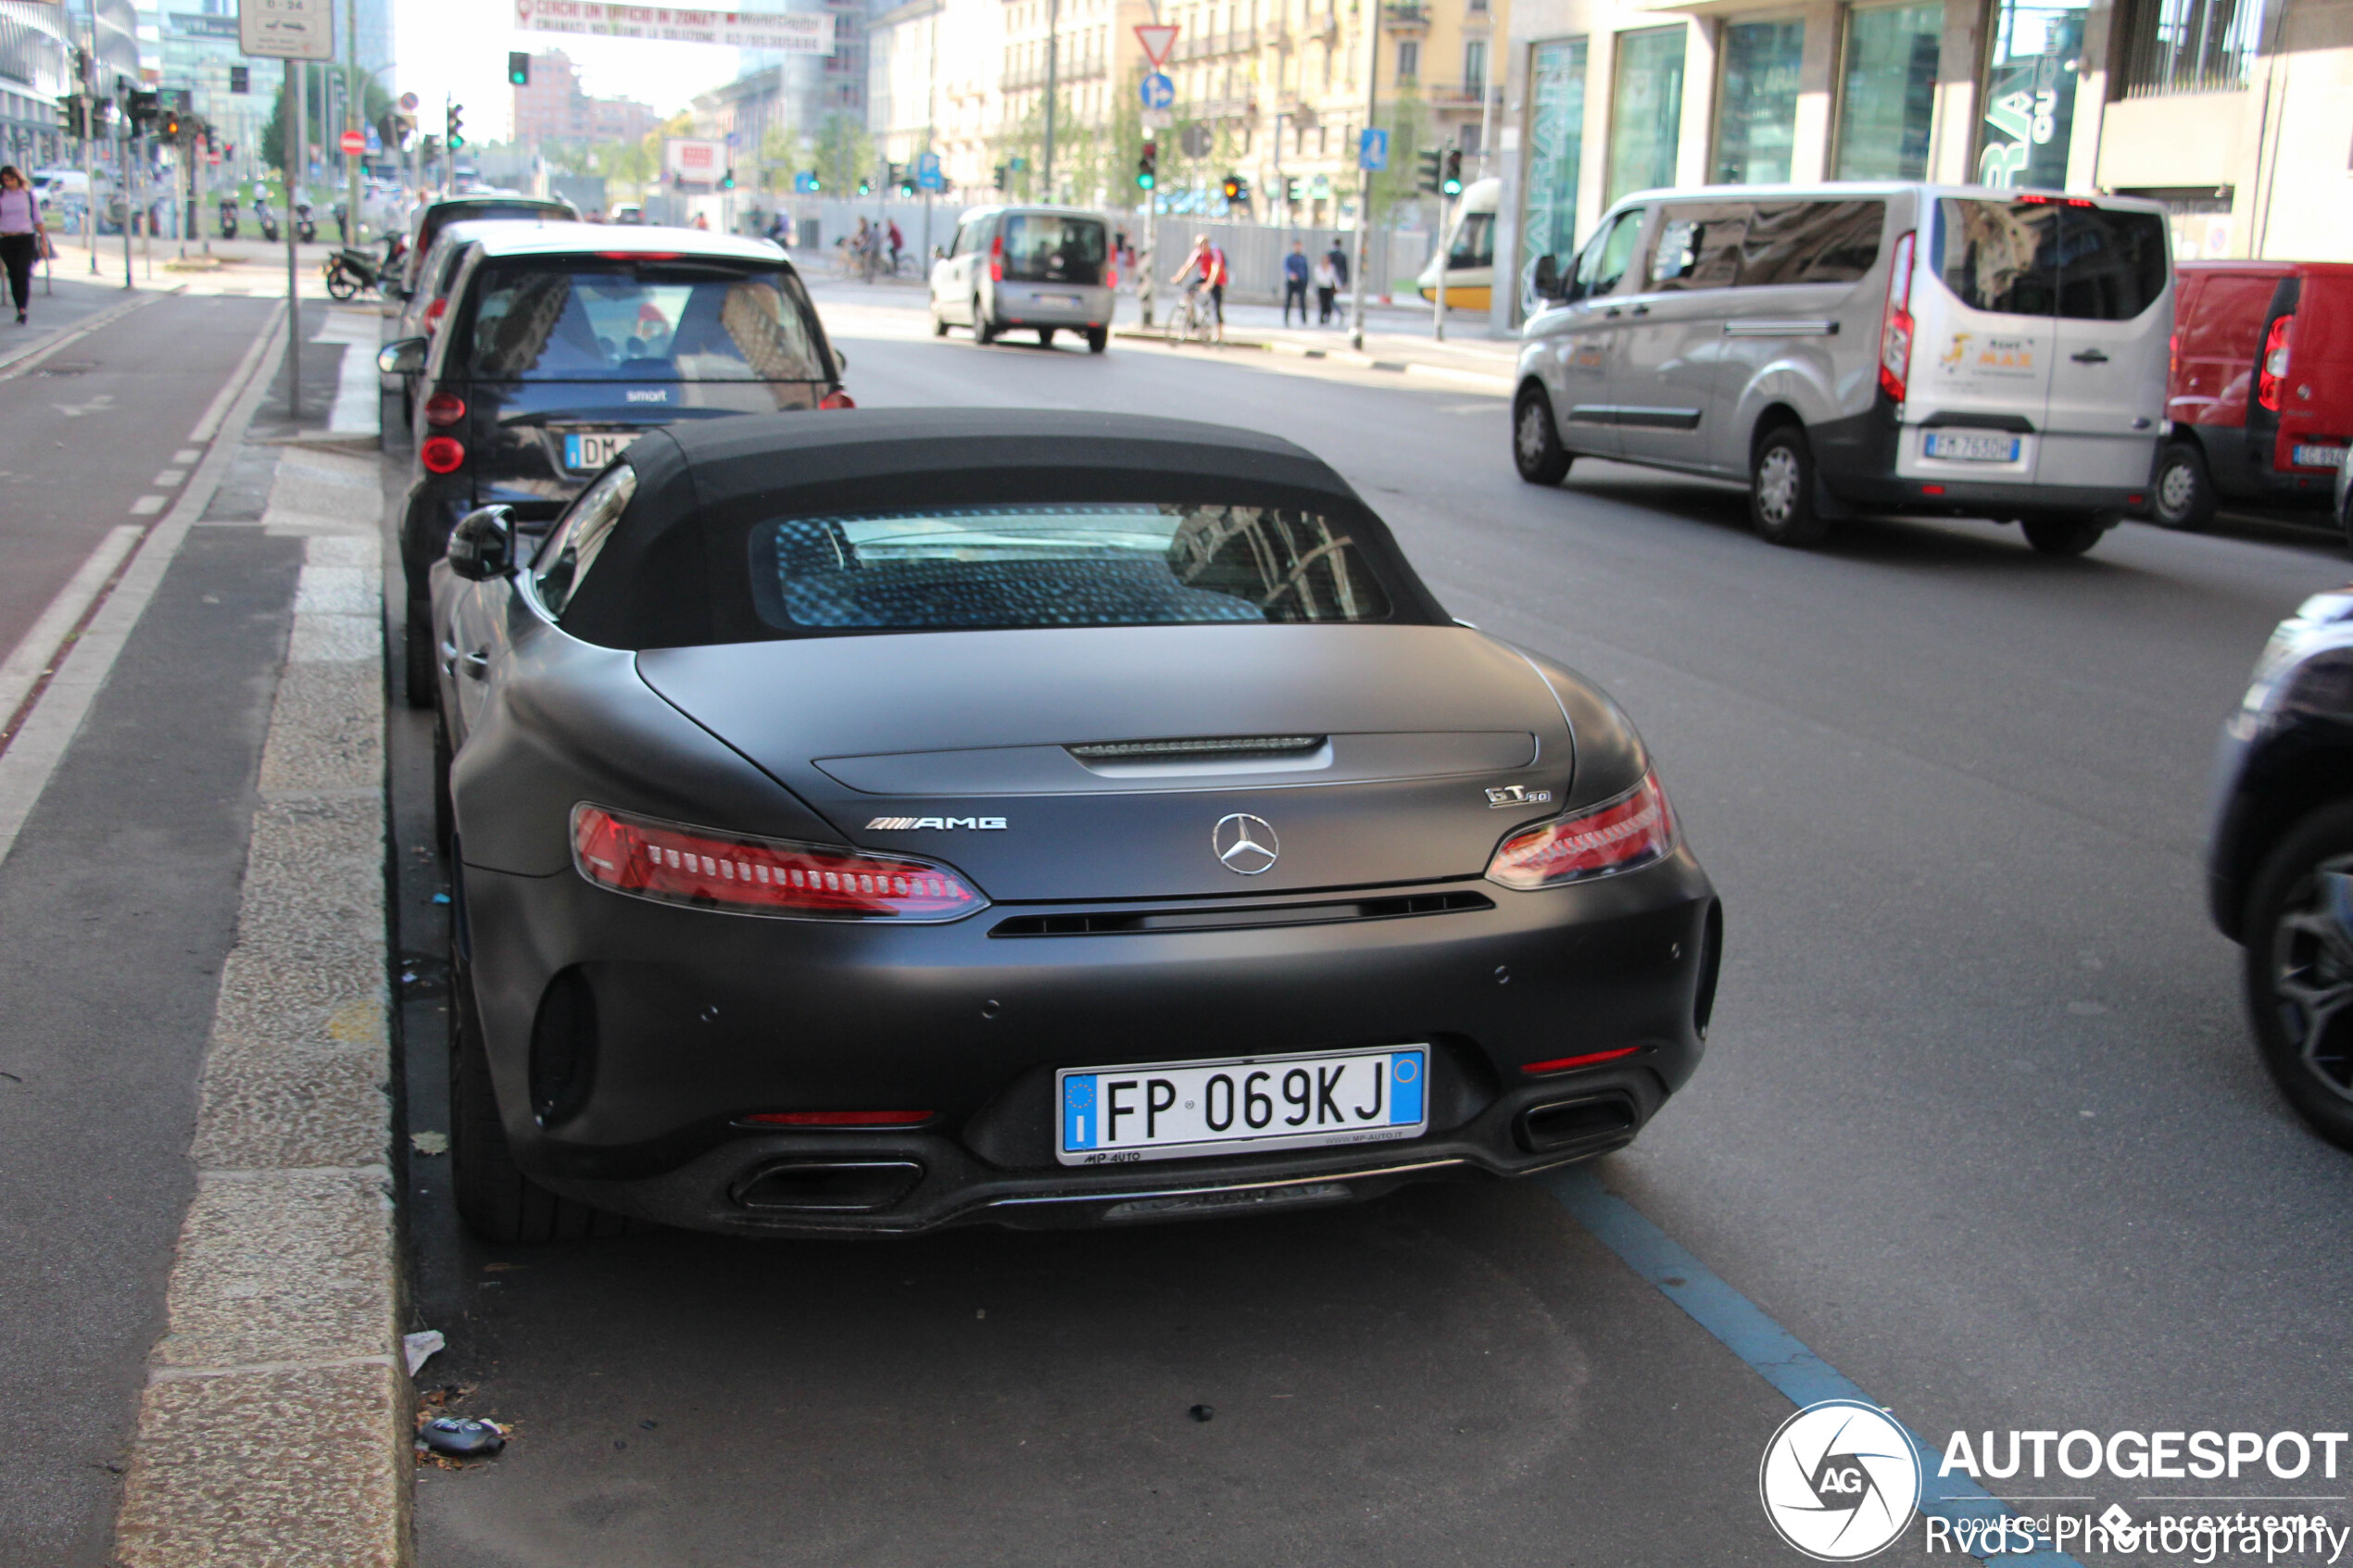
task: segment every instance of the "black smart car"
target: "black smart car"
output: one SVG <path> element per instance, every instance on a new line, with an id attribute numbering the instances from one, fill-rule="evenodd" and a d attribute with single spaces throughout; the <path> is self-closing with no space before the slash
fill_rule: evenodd
<path id="1" fill-rule="evenodd" d="M 2295 1109 L 2324 1137 L 2353 1148 L 2353 585 L 2309 599 L 2269 640 L 2240 709 L 2224 726 L 2208 864 L 2210 912 L 2219 928 L 2245 947 L 2245 983 L 2250 1019 L 2263 1061 Z"/>
<path id="2" fill-rule="evenodd" d="M 1124 1223 L 1348 1201 L 1418 1179 L 1521 1176 L 1625 1145 L 1699 1065 L 1719 965 L 1719 909 L 1630 723 L 1588 680 L 1447 617 L 1365 503 L 1323 462 L 1281 439 L 1186 421 L 1033 410 L 930 408 L 684 423 L 645 436 L 595 481 L 525 561 L 504 506 L 463 519 L 435 575 L 445 819 L 454 848 L 452 1172 L 459 1210 L 479 1233 L 507 1239 L 578 1232 L 602 1211 L 732 1232 L 900 1233 L 960 1223 Z"/>
<path id="3" fill-rule="evenodd" d="M 837 359 L 792 265 L 773 244 L 680 229 L 519 224 L 483 229 L 458 273 L 437 332 L 385 345 L 378 359 L 385 375 L 418 374 L 419 444 L 400 532 L 408 596 L 407 694 L 412 707 L 432 706 L 434 656 L 427 615 L 428 569 L 441 556 L 455 519 L 483 504 L 507 504 L 522 529 L 548 521 L 640 432 L 679 421 L 788 409 L 849 408 Z"/>
<path id="4" fill-rule="evenodd" d="M 405 298 L 415 293 L 424 260 L 446 228 L 453 223 L 481 220 L 576 220 L 580 216 L 572 204 L 560 198 L 535 198 L 517 193 L 477 192 L 443 198 L 420 207 L 397 292 Z"/>

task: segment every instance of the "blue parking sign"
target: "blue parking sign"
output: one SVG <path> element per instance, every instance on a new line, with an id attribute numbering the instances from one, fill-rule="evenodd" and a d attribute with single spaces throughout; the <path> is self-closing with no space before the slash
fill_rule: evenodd
<path id="1" fill-rule="evenodd" d="M 916 184 L 923 190 L 936 192 L 943 189 L 944 182 L 940 158 L 937 153 L 927 151 L 919 155 L 916 161 Z"/>
<path id="2" fill-rule="evenodd" d="M 1362 131 L 1360 139 L 1359 168 L 1368 171 L 1379 171 L 1386 169 L 1388 159 L 1389 133 L 1385 129 L 1372 128 Z"/>

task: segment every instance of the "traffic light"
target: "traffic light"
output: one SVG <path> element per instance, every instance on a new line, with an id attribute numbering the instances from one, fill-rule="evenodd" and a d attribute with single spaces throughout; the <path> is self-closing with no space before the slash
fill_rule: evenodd
<path id="1" fill-rule="evenodd" d="M 1004 165 L 995 166 L 993 172 L 993 184 L 995 189 L 1001 191 L 1007 189 L 1008 170 Z"/>
<path id="2" fill-rule="evenodd" d="M 528 87 L 530 83 L 530 55 L 525 51 L 510 51 L 508 56 L 508 80 L 513 87 Z"/>
<path id="3" fill-rule="evenodd" d="M 1430 194 L 1440 192 L 1443 159 L 1441 153 L 1434 148 L 1417 153 L 1418 168 L 1416 184 L 1418 190 Z"/>
<path id="4" fill-rule="evenodd" d="M 248 66 L 233 65 L 229 68 L 229 92 L 233 94 L 247 94 L 250 91 L 250 73 Z"/>
<path id="5" fill-rule="evenodd" d="M 182 121 L 176 111 L 164 111 L 159 118 L 159 131 L 166 139 L 176 142 L 181 134 Z"/>
<path id="6" fill-rule="evenodd" d="M 1148 139 L 1143 142 L 1138 165 L 1137 182 L 1140 189 L 1150 193 L 1157 187 L 1156 169 L 1158 149 L 1156 141 Z"/>
<path id="7" fill-rule="evenodd" d="M 736 184 L 735 170 L 730 167 L 725 169 L 719 182 L 719 189 L 725 191 L 735 190 Z"/>
<path id="8" fill-rule="evenodd" d="M 908 170 L 908 166 L 900 162 L 893 162 L 888 165 L 889 183 L 901 197 L 912 197 L 915 192 L 915 185 Z"/>
<path id="9" fill-rule="evenodd" d="M 1451 149 L 1446 153 L 1441 188 L 1443 194 L 1449 197 L 1459 196 L 1464 189 L 1462 175 L 1463 154 L 1460 149 Z"/>
<path id="10" fill-rule="evenodd" d="M 445 144 L 453 154 L 467 144 L 462 131 L 462 106 L 452 102 L 447 108 Z"/>
<path id="11" fill-rule="evenodd" d="M 1290 176 L 1287 181 L 1285 194 L 1287 203 L 1293 206 L 1299 205 L 1302 198 L 1302 182 L 1298 176 Z"/>
<path id="12" fill-rule="evenodd" d="M 1241 206 L 1250 203 L 1250 191 L 1248 180 L 1230 172 L 1221 182 L 1220 188 L 1221 194 L 1229 206 Z"/>
<path id="13" fill-rule="evenodd" d="M 144 134 L 160 113 L 160 99 L 157 92 L 134 89 L 128 94 L 127 112 L 132 134 Z"/>
<path id="14" fill-rule="evenodd" d="M 79 137 L 84 133 L 82 122 L 82 106 L 84 100 L 78 94 L 69 94 L 58 99 L 61 132 L 68 137 Z"/>
<path id="15" fill-rule="evenodd" d="M 422 139 L 419 148 L 419 156 L 422 162 L 430 163 L 437 160 L 441 154 L 441 145 L 439 138 L 427 133 Z"/>
<path id="16" fill-rule="evenodd" d="M 858 182 L 857 194 L 862 197 L 870 194 L 872 190 L 871 180 L 862 176 Z"/>

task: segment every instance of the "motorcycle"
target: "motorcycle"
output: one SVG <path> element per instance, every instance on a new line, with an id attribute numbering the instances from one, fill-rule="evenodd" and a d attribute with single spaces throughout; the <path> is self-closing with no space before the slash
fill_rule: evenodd
<path id="1" fill-rule="evenodd" d="M 252 201 L 257 222 L 266 242 L 273 244 L 280 239 L 280 230 L 277 218 L 266 200 L 257 197 Z"/>
<path id="2" fill-rule="evenodd" d="M 295 218 L 296 235 L 299 242 L 306 244 L 316 242 L 316 229 L 310 203 L 306 200 L 295 203 Z"/>
<path id="3" fill-rule="evenodd" d="M 234 198 L 226 198 L 220 201 L 219 207 L 219 219 L 220 237 L 225 240 L 234 240 L 237 236 L 239 224 L 238 220 L 238 207 Z"/>
<path id="4" fill-rule="evenodd" d="M 352 247 L 342 247 L 333 252 L 321 268 L 329 295 L 338 301 L 348 301 L 364 289 L 383 290 L 384 281 L 393 274 L 405 255 L 405 242 L 398 233 L 384 236 L 382 255 Z"/>

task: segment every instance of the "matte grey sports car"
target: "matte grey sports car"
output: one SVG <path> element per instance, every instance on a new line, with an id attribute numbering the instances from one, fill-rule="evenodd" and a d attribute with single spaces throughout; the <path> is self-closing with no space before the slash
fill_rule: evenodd
<path id="1" fill-rule="evenodd" d="M 1449 619 L 1363 501 L 1323 462 L 1280 439 L 1172 420 L 933 408 L 739 418 L 645 433 L 535 540 L 497 506 L 468 515 L 434 571 L 445 821 L 455 867 L 452 1149 L 460 1211 L 487 1237 L 578 1235 L 619 1215 L 737 1233 L 900 1233 L 977 1220 L 1036 1225 L 1234 1214 L 1366 1197 L 1416 1178 L 1522 1175 L 1623 1146 L 1697 1066 L 1722 946 L 1719 909 L 1625 715 L 1577 674 Z"/>

